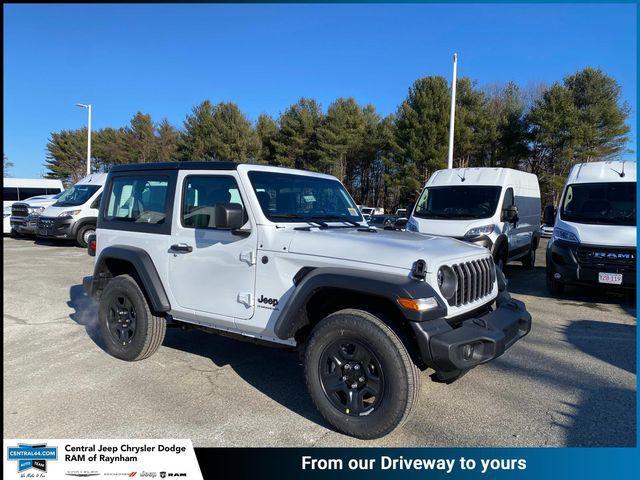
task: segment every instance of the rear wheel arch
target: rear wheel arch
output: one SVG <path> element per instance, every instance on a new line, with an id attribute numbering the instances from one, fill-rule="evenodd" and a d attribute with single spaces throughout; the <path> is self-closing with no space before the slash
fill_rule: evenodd
<path id="1" fill-rule="evenodd" d="M 121 275 L 129 275 L 137 282 L 144 294 L 151 310 L 155 314 L 163 314 L 169 311 L 171 307 L 165 290 L 158 273 L 149 254 L 144 249 L 128 246 L 111 246 L 103 250 L 95 264 L 94 273 L 94 279 L 96 283 L 96 292 L 99 296 L 110 280 Z"/>

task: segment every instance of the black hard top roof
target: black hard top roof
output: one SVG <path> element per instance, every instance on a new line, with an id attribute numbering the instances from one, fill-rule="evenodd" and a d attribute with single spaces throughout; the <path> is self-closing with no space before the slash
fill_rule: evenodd
<path id="1" fill-rule="evenodd" d="M 239 164 L 234 162 L 210 161 L 184 161 L 180 162 L 164 162 L 148 163 L 130 164 L 116 165 L 110 168 L 110 172 L 144 171 L 151 170 L 231 170 L 236 170 Z"/>

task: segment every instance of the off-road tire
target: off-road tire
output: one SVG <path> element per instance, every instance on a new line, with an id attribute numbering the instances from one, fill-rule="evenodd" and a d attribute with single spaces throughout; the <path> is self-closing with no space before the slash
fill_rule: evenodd
<path id="1" fill-rule="evenodd" d="M 87 248 L 87 242 L 85 241 L 85 237 L 86 233 L 90 231 L 95 234 L 96 226 L 89 224 L 83 226 L 79 228 L 76 234 L 76 242 L 80 247 Z"/>
<path id="2" fill-rule="evenodd" d="M 340 432 L 361 439 L 374 439 L 386 435 L 406 421 L 418 399 L 421 381 L 420 372 L 413 362 L 398 334 L 378 317 L 366 311 L 354 309 L 345 309 L 329 315 L 319 322 L 312 331 L 306 344 L 304 363 L 306 383 L 314 404 L 325 419 Z M 364 345 L 378 358 L 383 377 L 382 390 L 378 406 L 368 414 L 360 416 L 350 415 L 338 409 L 331 401 L 323 386 L 321 379 L 321 360 L 324 351 L 337 341 L 353 339 Z"/>
<path id="3" fill-rule="evenodd" d="M 146 298 L 135 279 L 129 275 L 119 275 L 108 282 L 100 297 L 99 314 L 99 322 L 100 332 L 105 346 L 108 353 L 117 358 L 128 361 L 137 361 L 148 357 L 154 353 L 163 342 L 166 330 L 166 322 L 164 318 L 154 315 L 149 308 Z M 135 320 L 136 324 L 134 332 L 129 343 L 123 345 L 118 342 L 110 330 L 109 325 L 110 310 L 117 297 L 128 299 L 135 309 Z"/>

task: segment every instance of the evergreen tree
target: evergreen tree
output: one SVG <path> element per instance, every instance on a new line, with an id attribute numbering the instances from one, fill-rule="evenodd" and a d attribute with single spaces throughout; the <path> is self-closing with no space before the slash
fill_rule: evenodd
<path id="1" fill-rule="evenodd" d="M 75 183 L 86 175 L 87 130 L 86 127 L 78 130 L 64 130 L 60 132 L 53 132 L 46 147 L 47 152 L 46 156 L 47 178 L 61 179 L 64 183 Z"/>
<path id="2" fill-rule="evenodd" d="M 258 118 L 256 125 L 256 132 L 260 146 L 257 157 L 258 162 L 264 164 L 273 164 L 275 161 L 275 149 L 273 143 L 278 133 L 278 126 L 271 116 L 262 113 Z"/>
<path id="3" fill-rule="evenodd" d="M 412 179 L 407 181 L 413 185 L 417 185 L 416 190 L 424 182 L 433 171 L 446 167 L 449 123 L 450 95 L 446 79 L 442 77 L 424 77 L 416 81 L 410 89 L 408 96 L 399 107 L 396 120 L 397 134 L 397 143 L 402 153 L 403 159 L 403 168 L 415 175 Z"/>
<path id="4" fill-rule="evenodd" d="M 274 164 L 282 166 L 315 170 L 318 150 L 317 145 L 317 130 L 323 117 L 320 105 L 313 99 L 301 98 L 297 103 L 290 106 L 278 119 L 279 131 L 272 143 L 275 151 Z"/>

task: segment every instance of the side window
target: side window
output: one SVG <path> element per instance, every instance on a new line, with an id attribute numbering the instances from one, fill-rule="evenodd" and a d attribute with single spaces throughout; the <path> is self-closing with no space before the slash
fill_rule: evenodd
<path id="1" fill-rule="evenodd" d="M 164 176 L 122 176 L 113 179 L 106 212 L 105 219 L 148 224 L 164 224 L 166 217 L 166 206 L 167 202 L 168 178 Z"/>
<path id="2" fill-rule="evenodd" d="M 42 195 L 46 195 L 46 188 L 21 187 L 19 189 L 19 194 L 20 200 L 25 200 L 32 197 Z"/>
<path id="3" fill-rule="evenodd" d="M 100 193 L 92 203 L 90 207 L 90 208 L 95 209 L 99 209 L 102 193 Z"/>
<path id="4" fill-rule="evenodd" d="M 183 190 L 181 214 L 182 226 L 190 228 L 213 228 L 215 205 L 222 203 L 234 203 L 244 207 L 236 181 L 232 176 L 209 176 L 186 176 Z"/>
<path id="5" fill-rule="evenodd" d="M 61 189 L 59 188 L 46 188 L 46 194 L 49 195 L 57 194 L 61 192 Z"/>
<path id="6" fill-rule="evenodd" d="M 15 187 L 3 187 L 3 201 L 17 201 L 18 199 L 18 189 Z"/>

